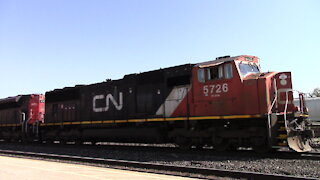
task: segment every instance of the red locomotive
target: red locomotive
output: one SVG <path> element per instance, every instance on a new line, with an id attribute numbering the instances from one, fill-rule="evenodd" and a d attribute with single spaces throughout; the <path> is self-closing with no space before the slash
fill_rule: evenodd
<path id="1" fill-rule="evenodd" d="M 1 127 L 0 136 L 1 138 L 7 140 L 25 139 L 32 138 L 37 138 L 39 131 L 39 124 L 44 123 L 45 105 L 45 99 L 44 95 L 36 94 L 30 95 L 20 95 L 0 100 L 0 129 Z"/>
<path id="2" fill-rule="evenodd" d="M 41 132 L 41 140 L 50 141 L 58 140 L 62 141 L 74 141 L 78 142 L 89 141 L 93 142 L 102 141 L 131 142 L 158 143 L 175 143 L 184 148 L 210 146 L 217 150 L 223 151 L 229 148 L 246 147 L 252 147 L 258 151 L 265 151 L 272 148 L 287 146 L 298 152 L 310 151 L 309 141 L 313 135 L 313 131 L 308 128 L 306 122 L 306 111 L 302 94 L 300 94 L 300 107 L 295 107 L 292 102 L 293 98 L 291 72 L 274 72 L 262 73 L 260 68 L 259 59 L 254 56 L 243 55 L 234 57 L 224 56 L 212 61 L 196 64 L 188 64 L 137 74 L 126 75 L 123 79 L 107 81 L 95 84 L 57 89 L 46 93 L 46 109 L 45 122 L 40 124 Z M 3 122 L 2 128 L 5 132 L 10 125 Z"/>

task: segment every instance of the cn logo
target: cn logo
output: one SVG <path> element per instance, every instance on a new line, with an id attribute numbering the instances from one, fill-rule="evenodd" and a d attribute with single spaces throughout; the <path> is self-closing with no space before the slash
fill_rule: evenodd
<path id="1" fill-rule="evenodd" d="M 93 98 L 93 111 L 96 112 L 103 112 L 108 111 L 110 106 L 109 107 L 110 101 L 111 101 L 113 105 L 114 105 L 117 110 L 121 110 L 123 107 L 123 94 L 121 91 L 119 94 L 119 103 L 117 102 L 111 94 L 109 94 L 106 96 L 102 94 L 103 95 L 95 95 Z M 106 103 L 104 107 L 97 107 L 96 102 L 98 100 L 102 100 L 105 99 Z"/>

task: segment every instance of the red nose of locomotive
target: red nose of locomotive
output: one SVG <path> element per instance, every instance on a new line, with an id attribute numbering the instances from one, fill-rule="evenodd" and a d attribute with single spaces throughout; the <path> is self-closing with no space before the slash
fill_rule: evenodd
<path id="1" fill-rule="evenodd" d="M 278 72 L 276 73 L 269 73 L 264 77 L 266 85 L 267 99 L 267 107 L 268 111 L 267 114 L 269 122 L 271 136 L 274 136 L 277 141 L 275 145 L 279 145 L 286 144 L 291 148 L 296 151 L 301 152 L 310 151 L 311 149 L 309 142 L 314 135 L 313 131 L 309 128 L 305 117 L 301 115 L 297 116 L 298 109 L 302 109 L 302 112 L 298 113 L 304 113 L 304 108 L 299 108 L 294 106 L 293 101 L 293 92 L 292 87 L 291 72 Z M 300 104 L 304 104 L 304 99 L 302 94 L 299 94 Z M 279 144 L 279 139 L 284 139 L 280 142 Z"/>
<path id="2" fill-rule="evenodd" d="M 45 106 L 45 96 L 40 94 L 34 94 L 33 96 L 32 94 L 29 103 L 29 118 L 28 124 L 32 124 L 37 121 L 42 122 L 44 122 Z"/>
<path id="3" fill-rule="evenodd" d="M 266 79 L 267 89 L 269 95 L 268 100 L 268 113 L 281 113 L 279 114 L 293 113 L 295 109 L 293 103 L 293 94 L 291 77 L 291 73 L 289 72 L 279 72 L 277 73 L 271 73 L 271 75 Z"/>

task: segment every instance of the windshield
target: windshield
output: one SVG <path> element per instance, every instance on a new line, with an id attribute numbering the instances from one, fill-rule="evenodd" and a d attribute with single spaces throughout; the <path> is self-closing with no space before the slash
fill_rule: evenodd
<path id="1" fill-rule="evenodd" d="M 241 63 L 240 62 L 239 67 L 241 74 L 243 77 L 249 74 L 250 73 L 260 73 L 259 69 L 256 64 L 247 64 Z"/>

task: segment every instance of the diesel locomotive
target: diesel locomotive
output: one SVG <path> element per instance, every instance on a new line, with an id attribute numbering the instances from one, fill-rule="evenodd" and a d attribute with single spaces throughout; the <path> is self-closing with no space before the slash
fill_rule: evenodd
<path id="1" fill-rule="evenodd" d="M 29 100 L 22 102 L 23 96 L 8 98 L 0 101 L 0 138 L 6 140 L 19 139 L 35 139 L 42 141 L 107 142 L 175 143 L 183 148 L 210 146 L 219 151 L 240 147 L 250 147 L 260 152 L 281 147 L 288 147 L 299 152 L 311 151 L 309 142 L 313 135 L 313 131 L 308 127 L 307 114 L 303 94 L 299 94 L 299 107 L 294 106 L 291 76 L 291 72 L 261 72 L 259 58 L 254 56 L 242 55 L 233 57 L 228 56 L 220 57 L 215 60 L 196 64 L 187 64 L 136 74 L 129 74 L 118 80 L 107 80 L 101 83 L 56 89 L 45 93 L 45 110 L 42 106 L 44 98 L 42 95 L 29 95 Z M 32 99 L 36 97 L 37 111 L 32 109 Z M 38 116 L 33 115 L 38 112 Z"/>
<path id="2" fill-rule="evenodd" d="M 44 123 L 45 107 L 45 99 L 44 95 L 34 94 L 30 95 L 19 95 L 14 97 L 10 97 L 0 100 L 0 139 L 5 140 L 11 141 L 16 140 L 28 140 L 37 139 L 39 134 L 39 128 L 41 123 Z"/>

